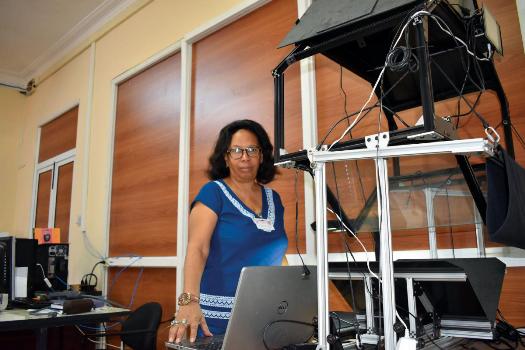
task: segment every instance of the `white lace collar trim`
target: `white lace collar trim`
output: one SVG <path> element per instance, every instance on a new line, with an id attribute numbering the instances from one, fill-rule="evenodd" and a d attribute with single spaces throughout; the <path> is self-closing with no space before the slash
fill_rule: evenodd
<path id="1" fill-rule="evenodd" d="M 216 180 L 215 182 L 220 188 L 224 194 L 232 204 L 232 205 L 238 209 L 240 213 L 247 217 L 251 218 L 253 220 L 257 219 L 253 213 L 249 211 L 235 198 L 233 196 L 224 184 L 220 181 Z M 275 207 L 273 199 L 272 190 L 266 187 L 263 187 L 266 197 L 268 205 L 267 216 L 266 220 L 270 221 L 271 227 L 271 231 L 275 230 L 274 229 L 275 217 Z"/>

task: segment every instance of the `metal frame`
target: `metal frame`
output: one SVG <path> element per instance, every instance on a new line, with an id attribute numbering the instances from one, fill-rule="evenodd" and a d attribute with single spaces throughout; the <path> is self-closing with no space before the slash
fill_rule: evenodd
<path id="1" fill-rule="evenodd" d="M 394 273 L 394 278 L 399 279 L 405 279 L 407 286 L 407 296 L 409 316 L 409 325 L 410 335 L 414 337 L 418 337 L 417 322 L 417 298 L 429 309 L 433 309 L 433 306 L 425 295 L 419 296 L 415 295 L 414 283 L 426 281 L 466 282 L 468 276 L 463 272 L 435 272 L 401 273 Z M 368 293 L 365 285 L 366 323 L 366 334 L 361 335 L 361 342 L 364 344 L 377 344 L 381 337 L 377 332 L 375 322 L 373 297 Z M 482 331 L 484 340 L 488 337 L 486 322 L 457 320 L 454 326 L 449 320 L 446 324 L 446 334 L 450 335 L 459 328 L 466 327 L 473 331 L 469 336 L 478 335 Z M 347 272 L 335 272 L 329 273 L 330 280 L 344 280 L 349 279 L 356 280 L 362 280 L 372 289 L 372 275 L 368 272 Z"/>
<path id="2" fill-rule="evenodd" d="M 455 141 L 441 141 L 432 143 L 395 146 L 388 146 L 388 133 L 381 133 L 377 135 L 371 135 L 366 138 L 369 144 L 367 149 L 328 152 L 325 147 L 319 151 L 312 149 L 308 151 L 308 156 L 314 170 L 315 180 L 317 237 L 318 293 L 318 315 L 319 323 L 318 327 L 319 343 L 316 350 L 331 349 L 326 339 L 329 333 L 328 314 L 328 290 L 327 219 L 326 212 L 327 202 L 326 177 L 325 170 L 327 162 L 362 159 L 370 159 L 375 161 L 377 170 L 376 177 L 378 192 L 378 209 L 380 213 L 380 238 L 381 242 L 380 251 L 381 260 L 380 265 L 382 284 L 384 324 L 384 341 L 386 350 L 394 350 L 396 345 L 396 335 L 392 328 L 396 317 L 393 266 L 391 242 L 391 232 L 389 207 L 387 158 L 422 155 L 445 154 L 463 155 L 473 153 L 484 154 L 488 156 L 493 155 L 493 144 L 483 139 L 471 139 Z"/>
<path id="3" fill-rule="evenodd" d="M 35 226 L 37 204 L 39 183 L 39 175 L 47 171 L 51 171 L 51 176 L 50 193 L 48 215 L 48 227 L 54 227 L 55 220 L 55 216 L 57 188 L 59 173 L 59 168 L 64 165 L 75 161 L 76 153 L 76 149 L 71 149 L 38 164 L 37 165 L 34 173 L 33 186 L 33 199 L 31 213 L 30 235 L 32 239 L 32 230 Z"/>
<path id="4" fill-rule="evenodd" d="M 431 62 L 449 83 L 450 82 L 452 90 L 457 92 L 457 96 L 462 95 L 459 90 L 435 61 L 434 57 L 450 51 L 446 50 L 429 54 L 427 39 L 425 33 L 425 25 L 428 19 L 422 16 L 416 16 L 412 21 L 411 25 L 415 28 L 416 52 L 420 65 L 419 75 L 420 105 L 423 110 L 423 125 L 416 126 L 397 130 L 397 126 L 391 113 L 385 109 L 385 115 L 388 119 L 389 129 L 392 133 L 390 137 L 399 140 L 410 138 L 418 138 L 425 139 L 425 133 L 430 140 L 440 138 L 450 138 L 449 131 L 440 129 L 439 119 L 435 119 L 434 106 L 435 98 L 442 100 L 445 96 L 434 96 L 432 85 Z M 274 143 L 275 151 L 274 158 L 277 163 L 283 162 L 302 163 L 307 161 L 305 151 L 287 153 L 284 147 L 285 143 L 284 122 L 284 109 L 285 71 L 292 65 L 317 54 L 322 54 L 346 44 L 370 31 L 370 26 L 364 26 L 341 33 L 320 43 L 311 44 L 303 43 L 297 43 L 294 49 L 271 71 L 274 78 Z M 486 88 L 495 91 L 499 102 L 506 147 L 509 154 L 514 157 L 514 150 L 510 116 L 507 99 L 493 63 L 486 66 L 492 79 L 486 81 Z M 363 139 L 344 141 L 334 146 L 334 150 L 363 147 Z M 386 22 L 403 19 L 411 11 L 398 13 L 384 20 Z M 395 112 L 414 107 L 413 105 L 390 106 Z M 426 6 L 427 10 L 432 11 L 431 7 Z M 375 27 L 381 26 L 381 23 L 376 23 Z M 469 93 L 473 91 L 464 91 L 463 94 Z M 468 100 L 463 99 L 471 107 Z M 387 91 L 386 96 L 392 89 Z"/>

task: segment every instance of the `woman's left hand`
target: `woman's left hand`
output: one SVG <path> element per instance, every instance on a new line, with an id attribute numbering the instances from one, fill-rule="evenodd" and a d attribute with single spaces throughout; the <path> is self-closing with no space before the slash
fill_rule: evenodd
<path id="1" fill-rule="evenodd" d="M 169 333 L 169 340 L 171 343 L 175 339 L 176 344 L 180 342 L 187 331 L 187 327 L 190 326 L 190 342 L 194 342 L 196 338 L 198 327 L 201 326 L 204 336 L 212 336 L 212 334 L 209 330 L 204 317 L 203 318 L 202 312 L 198 303 L 191 303 L 191 304 L 180 307 L 173 322 L 172 322 Z"/>

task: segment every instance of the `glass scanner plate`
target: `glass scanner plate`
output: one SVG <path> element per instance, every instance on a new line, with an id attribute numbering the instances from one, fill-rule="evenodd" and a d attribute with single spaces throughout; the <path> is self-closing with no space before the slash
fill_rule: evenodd
<path id="1" fill-rule="evenodd" d="M 433 155 L 388 159 L 390 212 L 391 230 L 397 230 L 447 226 L 454 226 L 480 223 L 481 219 L 477 212 L 474 201 L 454 155 Z M 379 232 L 375 163 L 373 160 L 329 162 L 326 167 L 328 188 L 341 205 L 342 214 L 346 216 L 355 232 Z M 476 177 L 485 196 L 487 187 L 484 158 L 472 156 L 469 160 L 473 166 Z M 340 230 L 336 217 L 328 213 L 329 230 Z"/>

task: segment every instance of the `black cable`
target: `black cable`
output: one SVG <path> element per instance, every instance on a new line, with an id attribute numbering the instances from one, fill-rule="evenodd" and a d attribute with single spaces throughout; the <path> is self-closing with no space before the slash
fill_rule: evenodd
<path id="1" fill-rule="evenodd" d="M 443 19 L 436 15 L 430 14 L 429 17 L 431 17 L 434 21 L 439 22 L 449 31 L 451 38 L 455 41 L 456 47 L 465 50 L 472 49 L 470 50 L 475 56 L 475 48 L 469 47 L 467 42 L 467 47 L 461 45 L 452 31 L 448 25 Z M 478 85 L 469 75 L 469 79 L 472 83 L 478 90 L 485 91 L 485 85 L 484 78 L 482 74 L 479 64 L 478 60 L 474 55 L 473 59 L 474 65 L 478 70 L 475 72 L 478 73 L 478 79 L 480 80 L 481 86 Z M 467 64 L 463 55 L 464 54 L 462 50 L 459 50 L 460 56 L 463 68 L 467 66 Z M 471 61 L 468 52 L 466 52 L 467 56 L 467 61 Z"/>
<path id="2" fill-rule="evenodd" d="M 521 136 L 516 128 L 513 123 L 509 121 L 510 124 L 515 134 L 518 138 L 523 148 L 525 148 L 525 141 L 522 136 Z"/>
<path id="3" fill-rule="evenodd" d="M 340 66 L 340 89 L 341 91 L 344 96 L 344 106 L 345 118 L 347 122 L 347 126 L 350 127 L 350 122 L 349 117 L 347 110 L 347 96 L 346 92 L 343 87 L 343 75 L 342 66 Z M 361 194 L 365 202 L 366 200 L 364 192 L 364 187 L 361 176 L 358 160 L 354 160 L 356 168 L 357 173 L 357 177 L 359 181 L 360 185 Z M 348 133 L 350 140 L 352 136 L 351 128 Z M 323 141 L 327 138 L 326 137 L 324 138 L 321 144 L 325 142 Z M 398 118 L 404 123 L 404 122 L 399 116 Z M 396 115 L 397 116 L 398 115 L 394 113 L 394 115 Z M 346 168 L 346 164 L 345 162 L 345 166 Z"/>
<path id="4" fill-rule="evenodd" d="M 483 341 L 484 344 L 492 349 L 499 350 L 514 350 L 517 348 L 512 347 L 509 343 L 502 339 L 498 340 L 500 341 Z M 494 343 L 498 346 L 500 342 L 507 346 L 507 348 L 500 348 L 493 345 L 491 344 Z"/>
<path id="5" fill-rule="evenodd" d="M 86 294 L 80 293 L 80 296 L 83 297 L 94 299 L 102 301 L 107 304 L 113 306 L 126 309 L 127 307 L 115 301 L 105 298 L 101 296 L 97 296 Z"/>
<path id="6" fill-rule="evenodd" d="M 81 284 L 81 285 L 89 287 L 96 287 L 96 286 L 98 283 L 98 278 L 95 274 L 91 273 L 87 274 L 86 274 L 82 277 Z M 93 284 L 91 284 L 91 279 L 93 278 L 95 279 L 95 283 Z"/>
<path id="7" fill-rule="evenodd" d="M 81 286 L 86 286 L 86 287 L 95 289 L 98 283 L 98 278 L 94 273 L 95 270 L 97 266 L 101 264 L 105 264 L 105 260 L 101 260 L 94 264 L 90 273 L 84 275 L 81 279 Z M 94 284 L 92 282 L 92 278 L 94 278 L 95 279 Z"/>
<path id="8" fill-rule="evenodd" d="M 346 120 L 351 117 L 359 114 L 359 111 L 357 111 L 340 119 L 335 123 L 333 124 L 322 140 L 317 146 L 316 149 L 319 150 L 324 143 L 328 137 L 339 123 L 340 123 Z M 378 106 L 378 104 L 377 103 L 372 106 L 363 109 L 363 112 L 366 111 L 361 117 L 362 118 L 366 116 L 370 111 Z"/>
<path id="9" fill-rule="evenodd" d="M 452 247 L 452 251 L 453 259 L 455 259 L 455 250 L 454 239 L 452 229 L 452 225 L 451 220 L 452 222 L 451 213 L 451 212 L 449 200 L 448 187 L 445 187 L 446 196 L 446 200 L 448 212 L 449 226 L 449 236 L 451 243 Z"/>
<path id="10" fill-rule="evenodd" d="M 346 239 L 346 235 L 342 235 L 343 241 L 345 244 L 345 252 L 347 271 L 349 278 L 349 287 L 351 296 L 352 310 L 356 313 L 358 312 L 356 307 L 354 291 L 351 277 L 350 262 L 348 256 L 349 251 L 350 253 L 350 248 L 347 243 Z M 337 183 L 337 179 L 335 165 L 332 161 L 332 166 L 336 191 L 336 197 L 339 204 L 340 202 L 339 191 Z M 357 322 L 354 326 L 357 336 L 360 337 L 360 332 L 359 325 Z M 341 205 L 339 205 L 339 218 L 342 218 Z M 339 221 L 341 231 L 343 231 L 343 227 L 342 221 Z M 340 329 L 340 323 L 339 326 Z"/>
<path id="11" fill-rule="evenodd" d="M 419 68 L 419 61 L 410 48 L 405 46 L 398 46 L 393 49 L 387 54 L 386 63 L 390 70 L 394 72 L 404 72 L 408 71 L 413 72 L 417 71 Z"/>
<path id="12" fill-rule="evenodd" d="M 517 334 L 517 339 L 516 344 L 519 340 L 519 343 L 521 343 L 521 345 L 525 346 L 525 342 L 523 339 L 525 336 L 525 332 L 518 329 L 523 328 L 525 328 L 525 326 L 514 327 L 511 323 L 508 322 L 504 316 L 499 308 L 498 307 L 497 312 L 500 318 L 502 319 L 497 321 L 504 322 L 506 327 L 504 327 L 504 329 L 509 328 Z M 509 335 L 511 334 L 506 334 Z"/>
<path id="13" fill-rule="evenodd" d="M 357 111 L 347 116 L 344 116 L 331 126 L 329 130 L 323 138 L 321 142 L 315 147 L 318 151 L 324 143 L 328 137 L 339 124 L 344 121 L 353 116 L 358 115 L 361 111 Z M 360 116 L 359 121 L 355 123 L 353 127 L 349 131 L 353 130 L 359 123 L 370 111 L 379 106 L 379 101 L 377 103 L 369 107 L 363 109 L 364 114 Z M 399 115 L 389 108 L 384 105 L 381 107 L 392 113 L 406 128 L 411 126 L 403 120 Z"/>
<path id="14" fill-rule="evenodd" d="M 458 117 L 456 121 L 456 128 L 460 127 L 459 126 L 459 116 L 460 117 L 471 114 L 473 109 L 476 107 L 479 102 L 481 96 L 483 92 L 484 91 L 480 91 L 475 102 L 474 103 L 472 108 L 467 113 L 463 114 L 462 115 L 460 111 L 461 109 L 461 101 L 464 97 L 463 98 L 463 94 L 467 81 L 468 79 L 469 81 L 470 73 L 470 64 L 471 60 L 470 59 L 467 61 L 467 65 L 465 74 L 458 98 L 457 103 L 457 108 L 458 112 L 456 116 L 450 116 L 453 117 Z M 468 28 L 466 31 L 468 32 Z"/>
<path id="15" fill-rule="evenodd" d="M 295 320 L 289 320 L 283 319 L 285 320 L 277 320 L 270 322 L 266 324 L 263 330 L 263 334 L 262 339 L 266 350 L 278 350 L 281 348 L 277 349 L 271 349 L 268 345 L 266 341 L 266 335 L 269 328 L 275 324 L 280 323 L 290 323 L 299 324 L 312 327 L 313 328 L 315 328 L 315 325 L 311 323 L 304 322 Z M 304 342 L 308 341 L 311 337 L 311 335 L 309 338 L 304 341 Z"/>
<path id="16" fill-rule="evenodd" d="M 465 97 L 461 95 L 461 97 L 465 102 L 471 109 L 474 114 L 481 122 L 484 128 L 486 128 L 490 126 L 490 125 L 473 107 L 470 103 Z M 443 70 L 440 66 L 433 61 L 431 62 L 434 63 L 434 64 L 443 75 L 446 79 L 451 85 L 456 92 L 456 93 L 460 94 L 460 92 L 456 86 L 453 83 L 450 77 Z"/>
<path id="17" fill-rule="evenodd" d="M 91 274 L 93 274 L 96 267 L 100 264 L 105 264 L 105 260 L 102 260 L 100 261 L 95 264 L 94 265 L 91 271 Z"/>
<path id="18" fill-rule="evenodd" d="M 458 118 L 458 122 L 459 122 L 459 118 L 462 117 L 472 114 L 474 110 L 477 106 L 479 103 L 481 95 L 482 97 L 483 91 L 480 91 L 477 96 L 476 99 L 473 104 L 468 111 L 464 113 L 460 113 L 459 101 L 464 98 L 465 98 L 463 94 L 462 93 L 462 89 L 459 97 L 458 100 L 458 114 L 450 116 L 450 118 Z"/>
<path id="19" fill-rule="evenodd" d="M 425 334 L 430 342 L 434 344 L 439 350 L 445 350 L 437 344 L 431 336 L 427 333 L 421 320 L 409 311 L 396 303 L 396 309 L 398 308 L 406 312 L 416 320 L 419 324 Z M 362 272 L 363 279 L 363 283 L 365 288 L 365 292 L 367 292 L 371 297 L 376 299 L 379 303 L 379 308 L 381 308 L 382 298 L 374 294 L 370 288 L 372 287 L 367 284 L 366 279 L 366 275 Z M 351 256 L 355 264 L 357 264 L 357 261 L 348 246 L 347 236 L 344 234 L 344 241 Z"/>
<path id="20" fill-rule="evenodd" d="M 344 109 L 345 115 L 348 119 L 347 102 L 347 96 L 346 92 L 343 87 L 343 68 L 340 64 L 340 74 L 339 87 L 344 97 Z"/>
<path id="21" fill-rule="evenodd" d="M 299 250 L 298 243 L 298 217 L 299 213 L 298 202 L 298 193 L 297 189 L 298 175 L 299 170 L 297 169 L 296 168 L 295 177 L 294 189 L 295 195 L 295 243 L 297 254 L 298 254 L 302 264 L 303 270 L 303 276 L 307 276 L 311 273 L 307 266 L 306 265 Z"/>

